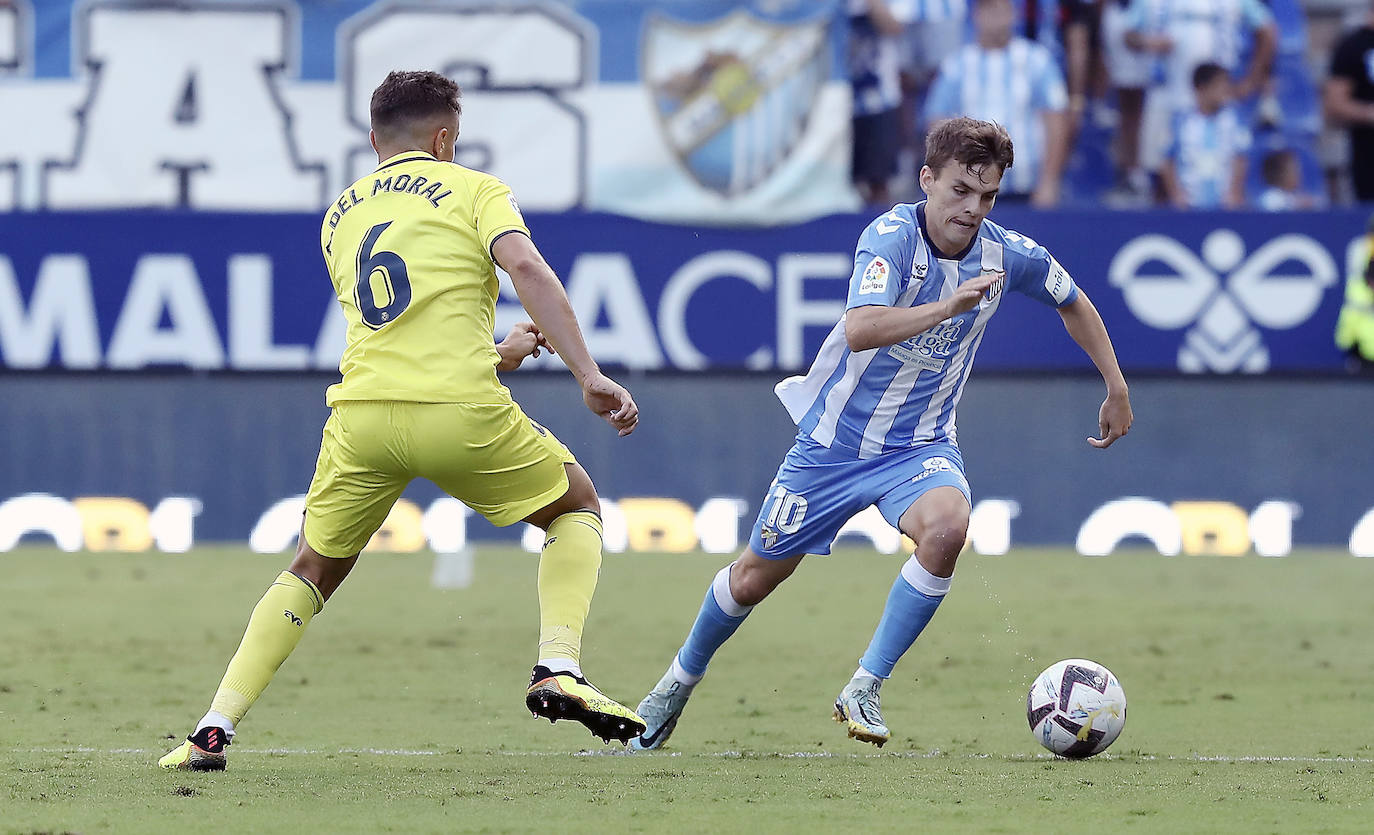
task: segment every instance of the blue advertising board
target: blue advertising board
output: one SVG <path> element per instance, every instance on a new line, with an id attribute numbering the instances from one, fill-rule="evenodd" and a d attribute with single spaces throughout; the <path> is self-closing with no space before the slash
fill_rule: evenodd
<path id="1" fill-rule="evenodd" d="M 319 215 L 150 212 L 0 214 L 0 366 L 7 369 L 132 370 L 169 367 L 263 371 L 334 370 L 343 346 L 343 323 L 317 248 Z M 1229 373 L 1338 371 L 1343 361 L 1332 340 L 1348 250 L 1365 229 L 1366 217 L 1355 211 L 1289 214 L 1040 212 L 1012 207 L 994 211 L 995 219 L 1036 239 L 1058 258 L 1100 310 L 1127 371 Z M 649 370 L 802 370 L 842 311 L 856 239 L 871 217 L 840 214 L 798 225 L 749 229 L 674 226 L 599 214 L 530 215 L 534 239 L 565 283 L 595 356 L 607 365 Z M 1000 310 L 978 354 L 980 370 L 1092 370 L 1050 310 L 1018 298 Z M 508 286 L 498 306 L 498 332 L 525 316 Z M 542 358 L 533 367 L 558 368 L 557 358 Z"/>

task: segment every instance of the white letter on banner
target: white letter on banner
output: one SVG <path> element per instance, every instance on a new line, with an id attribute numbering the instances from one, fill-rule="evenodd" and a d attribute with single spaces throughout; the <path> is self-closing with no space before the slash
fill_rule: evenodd
<path id="1" fill-rule="evenodd" d="M 1349 541 L 1349 549 L 1354 556 L 1365 558 L 1374 558 L 1374 509 L 1371 509 L 1359 520 L 1352 531 Z"/>
<path id="2" fill-rule="evenodd" d="M 180 364 L 199 369 L 221 368 L 224 364 L 224 356 L 217 329 L 208 307 L 192 260 L 186 255 L 144 255 L 138 261 L 126 300 L 114 330 L 107 357 L 109 368 L 136 369 L 152 364 Z M 165 309 L 171 324 L 169 329 L 158 328 Z"/>
<path id="3" fill-rule="evenodd" d="M 706 500 L 696 512 L 695 521 L 695 529 L 703 551 L 714 554 L 733 553 L 738 549 L 740 520 L 748 509 L 748 504 L 744 499 L 728 497 L 714 497 Z"/>
<path id="4" fill-rule="evenodd" d="M 456 554 L 468 547 L 466 519 L 470 512 L 469 508 L 459 500 L 449 497 L 443 497 L 433 501 L 422 517 L 422 529 L 432 550 L 439 554 Z"/>
<path id="5" fill-rule="evenodd" d="M 347 106 L 358 132 L 359 152 L 353 156 L 353 175 L 360 176 L 374 169 L 375 161 L 366 145 L 370 95 L 377 82 L 396 66 L 398 54 L 415 67 L 446 68 L 463 89 L 463 111 L 481 115 L 463 123 L 457 162 L 493 173 L 509 184 L 524 210 L 561 211 L 582 203 L 586 138 L 581 116 L 561 94 L 578 90 L 591 81 L 595 73 L 592 53 L 598 34 L 591 25 L 567 9 L 549 3 L 544 7 L 507 9 L 450 7 L 441 9 L 385 8 L 360 14 L 340 28 L 338 42 L 351 96 Z"/>
<path id="6" fill-rule="evenodd" d="M 333 300 L 327 306 L 312 354 L 312 364 L 314 368 L 322 370 L 338 369 L 346 344 L 347 321 L 342 312 L 337 300 Z"/>
<path id="7" fill-rule="evenodd" d="M 158 550 L 168 553 L 183 553 L 191 549 L 194 543 L 194 518 L 202 511 L 202 504 L 198 499 L 191 497 L 166 497 L 158 503 L 149 516 L 149 528 Z"/>
<path id="8" fill-rule="evenodd" d="M 303 345 L 273 345 L 272 260 L 265 254 L 232 255 L 228 264 L 228 324 L 230 367 L 240 370 L 305 369 L 310 361 L 310 350 Z"/>
<path id="9" fill-rule="evenodd" d="M 283 74 L 294 71 L 294 8 L 186 3 L 164 8 L 119 8 L 111 4 L 77 4 L 73 13 L 73 60 L 88 68 L 90 98 L 79 112 L 81 128 L 72 159 L 63 161 L 46 173 L 49 208 L 187 205 L 199 209 L 317 210 L 328 198 L 322 165 L 307 166 L 299 162 L 291 135 L 291 119 L 281 103 L 278 87 Z"/>
<path id="10" fill-rule="evenodd" d="M 98 327 L 86 261 L 80 255 L 51 255 L 44 258 L 39 268 L 27 315 L 16 277 L 8 257 L 0 256 L 0 352 L 4 365 L 13 368 L 39 368 L 47 365 L 55 344 L 58 350 L 58 360 L 63 367 L 75 369 L 96 368 L 100 361 Z"/>
<path id="11" fill-rule="evenodd" d="M 1161 555 L 1177 556 L 1182 548 L 1182 532 L 1178 518 L 1168 505 L 1152 499 L 1129 497 L 1108 502 L 1096 509 L 1082 525 L 1076 539 L 1076 548 L 1083 556 L 1105 556 L 1111 553 L 1123 539 L 1133 536 L 1141 536 L 1151 541 Z"/>
<path id="12" fill-rule="evenodd" d="M 69 500 L 45 494 L 26 494 L 0 503 L 0 551 L 11 551 L 25 534 L 44 533 L 51 536 L 59 549 L 68 552 L 80 551 L 84 542 L 82 520 L 75 506 Z"/>
<path id="13" fill-rule="evenodd" d="M 587 345 L 592 354 L 598 361 L 623 363 L 626 367 L 653 369 L 663 367 L 664 359 L 655 337 L 650 317 L 628 258 L 620 253 L 588 253 L 580 256 L 575 260 L 567 281 L 567 294 L 578 319 L 582 324 Z M 604 328 L 597 327 L 595 323 L 604 307 L 608 325 Z"/>
<path id="14" fill-rule="evenodd" d="M 977 502 L 970 514 L 968 533 L 969 544 L 977 553 L 985 555 L 1005 555 L 1011 548 L 1011 521 L 1021 513 L 1019 503 L 1013 500 L 1003 499 L 984 499 Z"/>
<path id="15" fill-rule="evenodd" d="M 809 279 L 824 279 L 848 281 L 853 269 L 853 258 L 840 254 L 786 253 L 779 258 L 777 272 L 777 323 L 778 367 L 785 369 L 802 368 L 805 361 L 804 350 L 804 329 L 808 326 L 832 327 L 845 312 L 844 298 L 821 301 L 806 301 L 804 294 L 804 282 Z"/>
<path id="16" fill-rule="evenodd" d="M 699 287 L 713 279 L 738 276 L 762 291 L 768 290 L 772 282 L 771 270 L 767 262 L 751 254 L 737 251 L 718 251 L 705 253 L 690 260 L 676 271 L 666 284 L 660 301 L 658 321 L 659 334 L 674 368 L 688 370 L 699 370 L 708 367 L 709 360 L 692 342 L 687 333 L 685 318 L 688 305 L 692 296 Z M 766 367 L 771 361 L 771 352 L 763 347 L 746 362 L 752 367 Z"/>
<path id="17" fill-rule="evenodd" d="M 1255 552 L 1262 557 L 1279 557 L 1286 556 L 1292 551 L 1292 522 L 1301 515 L 1301 506 L 1296 503 L 1278 500 L 1269 500 L 1259 504 L 1249 516 L 1249 533 Z"/>
<path id="18" fill-rule="evenodd" d="M 869 506 L 848 520 L 841 528 L 836 536 L 836 541 L 849 534 L 857 534 L 866 538 L 878 552 L 885 554 L 896 554 L 901 548 L 901 533 L 888 523 L 876 506 Z"/>
<path id="19" fill-rule="evenodd" d="M 305 495 L 301 494 L 293 497 L 277 501 L 260 517 L 250 534 L 249 548 L 256 553 L 277 553 L 285 550 L 294 544 L 301 529 L 302 519 L 305 508 Z"/>

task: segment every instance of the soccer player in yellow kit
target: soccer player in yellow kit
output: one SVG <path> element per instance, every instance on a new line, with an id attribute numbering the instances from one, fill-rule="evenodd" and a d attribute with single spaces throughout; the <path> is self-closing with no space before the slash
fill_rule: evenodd
<path id="1" fill-rule="evenodd" d="M 628 391 L 602 374 L 590 355 L 562 285 L 536 249 L 509 188 L 496 178 L 452 163 L 460 113 L 458 85 L 434 72 L 392 72 L 374 92 L 371 102 L 372 142 L 380 163 L 376 171 L 346 188 L 325 216 L 320 244 L 348 326 L 341 382 L 330 387 L 326 401 L 333 410 L 324 431 L 296 558 L 263 595 L 207 712 L 188 739 L 159 761 L 167 769 L 222 770 L 226 748 L 238 724 L 345 577 L 408 483 L 417 476 L 429 479 L 501 527 L 523 520 L 547 531 L 538 571 L 541 640 L 525 705 L 539 717 L 577 720 L 602 739 L 630 740 L 645 731 L 636 713 L 603 695 L 584 678 L 578 665 L 582 632 L 599 571 L 602 543 L 598 496 L 588 475 L 565 446 L 522 412 L 496 374 L 517 368 L 525 357 L 556 349 L 581 384 L 585 403 L 623 436 L 635 430 L 639 412 Z M 518 324 L 500 344 L 492 344 L 498 284 L 494 266 L 505 268 L 534 323 Z"/>

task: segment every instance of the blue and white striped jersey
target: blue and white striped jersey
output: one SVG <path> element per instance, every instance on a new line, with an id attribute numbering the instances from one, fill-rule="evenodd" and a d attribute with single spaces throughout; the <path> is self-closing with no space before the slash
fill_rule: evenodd
<path id="1" fill-rule="evenodd" d="M 848 44 L 849 74 L 852 91 L 854 116 L 866 116 L 884 113 L 897 107 L 901 103 L 900 72 L 901 37 L 880 33 L 867 13 L 867 0 L 851 0 L 849 10 L 849 33 Z"/>
<path id="2" fill-rule="evenodd" d="M 1174 162 L 1176 176 L 1187 197 L 1189 208 L 1222 208 L 1232 181 L 1234 163 L 1237 157 L 1248 153 L 1251 146 L 1251 135 L 1234 108 L 1226 107 L 1209 116 L 1194 108 L 1176 114 L 1173 124 L 1173 139 L 1166 156 Z"/>
<path id="3" fill-rule="evenodd" d="M 859 238 L 846 309 L 870 305 L 912 307 L 948 298 L 958 285 L 988 272 L 999 276 L 977 308 L 943 321 L 917 336 L 895 345 L 856 352 L 848 350 L 843 316 L 824 341 L 807 375 L 784 380 L 774 389 L 803 435 L 834 451 L 864 458 L 935 441 L 956 443 L 955 412 L 987 322 L 998 309 L 1007 289 L 1020 292 L 1048 305 L 1063 306 L 1076 300 L 1079 293 L 1071 277 L 1045 249 L 1028 238 L 985 219 L 968 250 L 951 258 L 935 250 L 924 230 L 924 202 L 898 205 L 871 223 Z"/>
<path id="4" fill-rule="evenodd" d="M 927 99 L 925 116 L 929 122 L 960 115 L 997 122 L 1006 128 L 1015 145 L 1016 163 L 1004 176 L 1002 190 L 1009 193 L 1028 193 L 1034 190 L 1047 145 L 1043 115 L 1046 111 L 1057 112 L 1067 108 L 1068 98 L 1063 73 L 1045 46 L 1015 36 L 1005 49 L 990 50 L 969 43 L 945 60 Z"/>
<path id="5" fill-rule="evenodd" d="M 955 19 L 962 20 L 968 15 L 968 0 L 888 0 L 889 9 L 898 20 L 904 23 L 933 22 Z"/>
<path id="6" fill-rule="evenodd" d="M 1150 34 L 1167 36 L 1173 45 L 1169 53 L 1155 58 L 1155 85 L 1169 91 L 1173 108 L 1186 107 L 1192 97 L 1192 72 L 1202 62 L 1215 62 L 1234 74 L 1241 70 L 1240 61 L 1248 41 L 1256 30 L 1272 22 L 1273 16 L 1261 0 L 1133 0 L 1128 15 L 1128 28 Z"/>

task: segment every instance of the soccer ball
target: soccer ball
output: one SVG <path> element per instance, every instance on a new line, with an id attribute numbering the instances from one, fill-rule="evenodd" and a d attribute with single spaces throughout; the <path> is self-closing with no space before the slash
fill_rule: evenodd
<path id="1" fill-rule="evenodd" d="M 1122 731 L 1126 720 L 1126 696 L 1118 680 L 1105 666 L 1086 659 L 1069 659 L 1058 662 L 1042 672 L 1031 687 L 1027 699 L 1027 717 L 1032 734 L 1047 750 L 1067 758 L 1085 758 L 1100 753 L 1112 744 Z"/>

